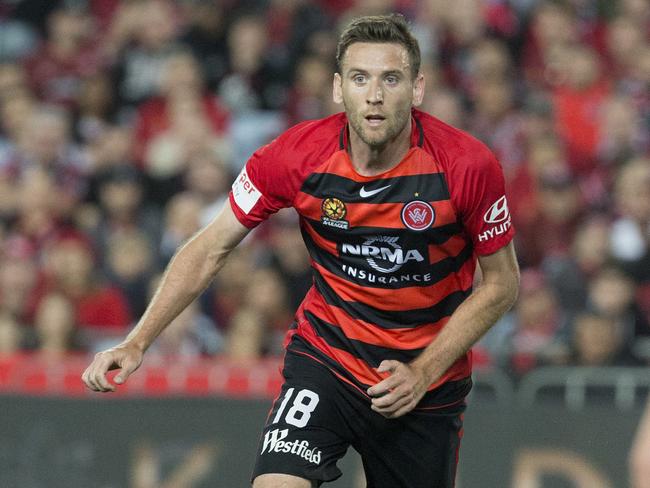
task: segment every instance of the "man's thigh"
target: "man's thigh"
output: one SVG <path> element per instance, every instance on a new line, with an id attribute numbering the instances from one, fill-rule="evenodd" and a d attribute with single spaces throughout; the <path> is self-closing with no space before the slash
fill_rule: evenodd
<path id="1" fill-rule="evenodd" d="M 305 479 L 291 475 L 281 474 L 264 474 L 255 478 L 253 484 L 253 488 L 315 488 L 318 484 Z"/>
<path id="2" fill-rule="evenodd" d="M 266 483 L 273 483 L 271 475 L 291 475 L 285 479 L 287 488 L 307 486 L 319 486 L 323 482 L 335 480 L 342 475 L 335 463 L 346 453 L 351 441 L 348 422 L 352 416 L 346 410 L 348 404 L 342 398 L 347 393 L 337 379 L 325 368 L 311 359 L 287 353 L 283 373 L 285 381 L 264 426 L 258 447 L 253 479 L 260 478 L 253 485 L 267 487 Z M 305 480 L 308 484 L 299 484 Z"/>
<path id="3" fill-rule="evenodd" d="M 452 411 L 443 415 L 433 415 L 429 413 L 412 412 L 397 419 L 388 419 L 375 417 L 364 428 L 368 429 L 353 445 L 361 455 L 365 471 L 368 488 L 450 488 L 454 487 L 458 454 L 462 432 L 462 411 L 465 405 L 461 405 L 457 411 Z"/>

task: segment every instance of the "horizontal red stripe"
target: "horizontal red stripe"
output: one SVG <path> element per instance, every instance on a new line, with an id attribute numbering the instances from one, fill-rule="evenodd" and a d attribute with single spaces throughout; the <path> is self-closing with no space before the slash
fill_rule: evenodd
<path id="1" fill-rule="evenodd" d="M 300 325 L 298 333 L 314 347 L 343 367 L 347 371 L 358 381 L 363 384 L 370 385 L 374 385 L 390 375 L 389 373 L 379 373 L 364 361 L 347 352 L 340 349 L 329 346 L 322 338 L 318 336 L 309 323 L 305 322 Z M 428 388 L 429 391 L 438 387 L 448 381 L 459 380 L 465 378 L 471 374 L 471 367 L 468 355 L 465 355 L 455 362 L 439 379 Z"/>
<path id="2" fill-rule="evenodd" d="M 324 341 L 324 339 L 317 335 L 314 330 L 308 322 L 299 324 L 299 335 L 309 342 L 314 347 L 339 364 L 356 379 L 363 384 L 372 385 L 381 380 L 381 377 L 374 368 L 372 368 L 364 361 L 345 351 L 332 347 Z"/>
<path id="3" fill-rule="evenodd" d="M 346 337 L 364 342 L 372 345 L 397 349 L 413 349 L 424 348 L 433 340 L 449 318 L 446 317 L 435 323 L 421 325 L 413 328 L 393 329 L 384 329 L 368 322 L 353 318 L 340 308 L 327 304 L 320 295 L 312 295 L 310 300 L 305 304 L 305 309 L 333 325 L 340 327 Z"/>

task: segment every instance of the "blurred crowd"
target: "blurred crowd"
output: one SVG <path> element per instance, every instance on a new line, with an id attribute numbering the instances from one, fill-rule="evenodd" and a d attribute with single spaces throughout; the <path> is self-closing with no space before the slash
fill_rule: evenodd
<path id="1" fill-rule="evenodd" d="M 249 0 L 5 0 L 0 3 L 0 356 L 31 351 L 49 357 L 93 352 L 122 338 L 142 313 L 174 250 L 207 223 L 225 203 L 232 180 L 254 150 L 293 124 L 342 110 L 330 100 L 336 41 L 340 28 L 353 16 L 400 11 L 409 19 L 421 44 L 427 88 L 423 109 L 483 140 L 497 154 L 505 172 L 522 274 L 521 294 L 515 308 L 494 327 L 476 348 L 475 361 L 520 375 L 540 365 L 650 365 L 650 2 L 646 0 Z M 282 337 L 312 279 L 294 211 L 282 211 L 246 238 L 208 291 L 173 322 L 153 346 L 156 354 L 190 358 L 223 354 L 242 362 L 281 352 Z"/>

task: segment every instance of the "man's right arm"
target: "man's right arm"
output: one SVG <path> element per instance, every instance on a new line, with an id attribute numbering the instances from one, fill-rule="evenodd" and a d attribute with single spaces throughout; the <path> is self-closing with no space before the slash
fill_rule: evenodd
<path id="1" fill-rule="evenodd" d="M 122 369 L 114 379 L 117 384 L 123 383 L 129 375 L 139 367 L 144 353 L 156 338 L 209 284 L 225 263 L 227 256 L 247 234 L 250 230 L 238 221 L 227 202 L 218 216 L 207 226 L 180 248 L 168 266 L 161 282 L 147 309 L 137 325 L 120 345 L 97 354 L 82 376 L 84 382 L 91 390 L 105 392 L 115 390 L 115 386 L 109 382 L 106 376 L 107 370 Z"/>

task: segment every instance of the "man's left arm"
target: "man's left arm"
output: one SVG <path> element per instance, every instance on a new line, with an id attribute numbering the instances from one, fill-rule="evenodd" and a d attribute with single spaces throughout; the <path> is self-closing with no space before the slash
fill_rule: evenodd
<path id="1" fill-rule="evenodd" d="M 372 398 L 372 409 L 389 418 L 397 418 L 409 412 L 416 406 L 431 384 L 438 380 L 450 367 L 478 341 L 499 318 L 511 308 L 517 298 L 519 283 L 519 271 L 512 241 L 510 243 L 492 254 L 478 257 L 482 273 L 482 281 L 476 289 L 455 311 L 437 336 L 414 361 L 408 364 L 393 360 L 384 360 L 378 368 L 378 372 L 390 372 L 390 376 L 368 389 L 368 393 Z"/>

